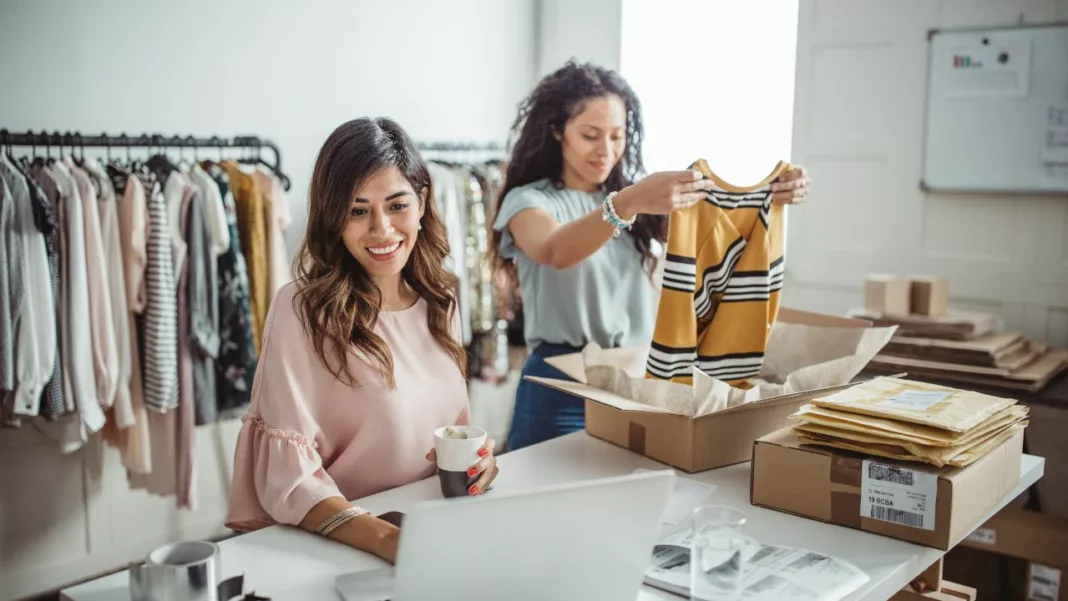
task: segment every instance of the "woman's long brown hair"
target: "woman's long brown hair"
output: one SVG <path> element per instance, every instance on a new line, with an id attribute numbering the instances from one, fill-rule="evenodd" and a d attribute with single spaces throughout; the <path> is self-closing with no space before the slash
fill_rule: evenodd
<path id="1" fill-rule="evenodd" d="M 344 245 L 341 234 L 349 212 L 352 195 L 358 186 L 383 168 L 396 167 L 408 181 L 425 207 L 420 223 L 422 227 L 402 274 L 403 279 L 427 303 L 429 328 L 433 336 L 453 357 L 462 374 L 466 375 L 466 353 L 451 331 L 451 317 L 458 308 L 455 296 L 458 278 L 444 269 L 444 260 L 449 251 L 445 227 L 435 210 L 429 171 L 415 144 L 398 124 L 386 118 L 361 118 L 342 124 L 327 139 L 317 158 L 309 192 L 309 213 L 305 235 L 294 262 L 298 291 L 295 298 L 296 309 L 319 357 L 336 378 L 351 385 L 359 384 L 349 369 L 348 355 L 352 350 L 372 367 L 380 370 L 392 389 L 396 387 L 393 371 L 393 357 L 388 345 L 373 331 L 383 302 L 381 291 Z"/>

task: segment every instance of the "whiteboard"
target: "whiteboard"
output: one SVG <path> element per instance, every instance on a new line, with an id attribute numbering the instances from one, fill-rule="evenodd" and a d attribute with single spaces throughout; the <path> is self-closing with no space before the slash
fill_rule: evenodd
<path id="1" fill-rule="evenodd" d="M 944 191 L 1068 194 L 1068 23 L 1057 24 L 968 30 L 934 30 L 929 33 L 929 56 L 922 186 L 926 189 Z"/>

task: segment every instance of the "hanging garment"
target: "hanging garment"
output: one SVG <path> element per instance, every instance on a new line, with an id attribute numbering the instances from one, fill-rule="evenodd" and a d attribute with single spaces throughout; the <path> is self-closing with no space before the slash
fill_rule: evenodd
<path id="1" fill-rule="evenodd" d="M 471 342 L 472 336 L 470 317 L 470 295 L 468 291 L 468 276 L 466 258 L 466 231 L 464 215 L 466 203 L 465 196 L 461 194 L 456 175 L 449 168 L 434 162 L 428 162 L 428 169 L 432 178 L 433 201 L 439 215 L 445 224 L 449 246 L 449 256 L 446 260 L 446 268 L 459 278 L 459 288 L 457 296 L 458 307 L 461 318 L 462 342 L 465 346 Z"/>
<path id="2" fill-rule="evenodd" d="M 175 272 L 178 283 L 178 376 L 179 394 L 177 416 L 177 468 L 176 493 L 178 506 L 195 510 L 193 485 L 195 481 L 195 458 L 193 437 L 195 433 L 195 394 L 189 295 L 189 265 L 191 261 L 184 261 L 182 267 Z M 193 200 L 193 189 L 183 181 L 181 202 L 179 207 L 178 218 L 179 231 L 188 250 L 187 233 L 188 218 Z"/>
<path id="3" fill-rule="evenodd" d="M 204 219 L 207 229 L 212 254 L 216 257 L 220 257 L 228 252 L 230 241 L 230 237 L 225 207 L 215 180 L 199 165 L 194 165 L 190 173 L 194 181 L 200 190 L 204 198 Z"/>
<path id="4" fill-rule="evenodd" d="M 64 421 L 61 437 L 62 452 L 72 452 L 82 448 L 90 435 L 102 429 L 106 419 L 98 399 L 95 370 L 88 275 L 85 215 L 78 185 L 68 166 L 62 160 L 44 168 L 45 175 L 55 180 L 61 193 L 60 206 L 62 274 L 60 278 L 64 309 L 60 325 L 61 358 L 64 362 L 64 394 L 69 404 L 73 402 L 78 418 Z"/>
<path id="5" fill-rule="evenodd" d="M 260 352 L 262 334 L 270 301 L 270 278 L 267 236 L 267 224 L 265 218 L 263 193 L 253 178 L 242 171 L 237 163 L 228 160 L 221 165 L 229 177 L 229 185 L 235 201 L 241 245 L 247 266 L 250 296 L 253 340 L 256 353 Z"/>
<path id="6" fill-rule="evenodd" d="M 18 427 L 21 423 L 13 411 L 14 392 L 17 387 L 15 350 L 18 300 L 18 290 L 12 290 L 13 272 L 21 268 L 17 254 L 11 254 L 15 245 L 14 198 L 6 183 L 0 182 L 0 425 L 7 427 Z"/>
<path id="7" fill-rule="evenodd" d="M 10 408 L 13 415 L 34 416 L 39 414 L 41 397 L 51 380 L 58 345 L 54 305 L 45 238 L 35 223 L 33 202 L 25 179 L 7 157 L 3 155 L 0 159 L 0 178 L 11 195 L 14 211 L 13 230 L 21 248 L 20 263 L 14 270 L 22 273 L 21 293 L 16 303 L 20 307 L 15 359 L 17 386 Z M 9 263 L 16 257 L 8 257 Z"/>
<path id="8" fill-rule="evenodd" d="M 207 169 L 218 187 L 219 195 L 224 208 L 225 221 L 229 236 L 229 245 L 226 251 L 218 260 L 219 337 L 220 345 L 217 361 L 217 395 L 219 415 L 230 416 L 243 411 L 249 404 L 252 385 L 255 377 L 258 356 L 254 347 L 248 276 L 238 224 L 235 202 L 230 190 L 228 176 L 219 166 L 207 165 Z"/>
<path id="9" fill-rule="evenodd" d="M 286 248 L 285 230 L 292 221 L 285 192 L 279 180 L 262 167 L 257 167 L 250 175 L 255 179 L 264 199 L 264 217 L 266 224 L 270 286 L 269 284 L 269 294 L 272 299 L 278 290 L 293 279 Z"/>
<path id="10" fill-rule="evenodd" d="M 176 171 L 171 170 L 165 180 L 163 191 L 169 226 L 168 232 L 170 237 L 171 247 L 172 270 L 174 275 L 174 285 L 178 286 L 179 275 L 183 270 L 187 251 L 186 244 L 182 231 L 183 222 L 181 218 L 181 209 L 187 187 L 185 179 Z"/>
<path id="11" fill-rule="evenodd" d="M 86 172 L 75 164 L 73 160 L 68 157 L 63 160 L 77 183 L 83 210 L 83 224 L 85 232 L 86 274 L 89 295 L 90 327 L 93 352 L 92 356 L 96 386 L 96 400 L 102 408 L 107 409 L 113 405 L 118 385 L 118 362 L 110 295 L 108 287 L 108 266 L 106 262 L 100 223 L 96 185 Z"/>
<path id="12" fill-rule="evenodd" d="M 205 197 L 200 187 L 196 186 L 188 211 L 188 215 L 185 228 L 188 248 L 187 273 L 187 303 L 189 310 L 189 327 L 187 331 L 193 368 L 196 425 L 216 422 L 218 414 L 215 362 L 220 347 L 219 334 L 217 264 L 205 219 L 206 207 Z"/>
<path id="13" fill-rule="evenodd" d="M 154 411 L 167 412 L 176 408 L 178 403 L 178 364 L 177 356 L 178 314 L 172 255 L 172 236 L 164 197 L 157 182 L 146 175 L 141 185 L 145 188 L 148 213 L 149 234 L 146 245 L 147 253 L 147 264 L 145 274 L 144 356 L 143 361 L 144 399 L 146 407 Z"/>
<path id="14" fill-rule="evenodd" d="M 733 186 L 717 176 L 703 159 L 691 166 L 716 185 L 698 205 L 670 214 L 663 286 L 647 367 L 647 377 L 685 383 L 692 383 L 691 367 L 695 366 L 707 375 L 743 387 L 746 379 L 757 376 L 761 368 L 768 335 L 777 315 L 783 279 L 783 208 L 771 202 L 771 183 L 793 166 L 780 161 L 771 173 L 758 184 L 747 187 Z"/>
<path id="15" fill-rule="evenodd" d="M 127 309 L 125 276 L 119 229 L 118 210 L 115 189 L 107 172 L 98 161 L 91 159 L 84 162 L 86 172 L 93 178 L 99 190 L 98 205 L 102 240 L 107 270 L 107 288 L 111 309 L 111 320 L 117 357 L 116 386 L 113 406 L 107 414 L 110 422 L 121 431 L 135 424 L 131 396 L 131 338 L 129 328 L 129 314 Z"/>
<path id="16" fill-rule="evenodd" d="M 119 225 L 121 262 L 125 287 L 122 293 L 125 299 L 130 371 L 130 401 L 133 423 L 125 429 L 105 429 L 106 436 L 113 445 L 119 448 L 123 464 L 128 471 L 135 474 L 149 474 L 152 468 L 148 418 L 145 407 L 139 335 L 136 316 L 144 315 L 147 303 L 145 285 L 147 258 L 147 241 L 148 237 L 147 204 L 144 187 L 139 179 L 109 165 L 109 175 L 120 184 L 122 197 L 117 206 Z"/>
<path id="17" fill-rule="evenodd" d="M 58 250 L 58 221 L 53 208 L 54 203 L 58 202 L 58 193 L 54 188 L 47 191 L 25 170 L 22 174 L 25 179 L 33 201 L 35 222 L 44 237 L 48 260 L 50 285 L 53 304 L 50 308 L 56 329 L 56 341 L 54 351 L 52 375 L 41 398 L 40 415 L 50 421 L 56 420 L 67 411 L 63 394 L 62 375 L 62 363 L 60 355 L 59 335 L 60 312 Z"/>
<path id="18" fill-rule="evenodd" d="M 147 411 L 148 438 L 150 445 L 148 449 L 150 471 L 146 473 L 128 472 L 128 483 L 132 489 L 144 489 L 150 494 L 166 496 L 175 494 L 177 489 L 178 419 L 178 324 L 178 311 L 171 254 L 171 231 L 167 217 L 166 205 L 160 185 L 154 177 L 137 174 L 146 197 L 148 234 L 145 244 L 144 313 L 144 350 L 143 354 L 144 398 Z"/>

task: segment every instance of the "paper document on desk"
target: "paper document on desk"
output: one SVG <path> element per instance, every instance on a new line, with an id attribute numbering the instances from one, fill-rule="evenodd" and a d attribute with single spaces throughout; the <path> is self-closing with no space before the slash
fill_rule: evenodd
<path id="1" fill-rule="evenodd" d="M 704 503 L 712 492 L 716 490 L 716 486 L 681 476 L 676 472 L 675 485 L 661 518 L 661 522 L 674 526 L 682 524 L 689 526 L 689 518 L 697 507 Z M 654 471 L 640 468 L 632 473 L 639 473 Z"/>
<path id="2" fill-rule="evenodd" d="M 838 601 L 853 593 L 869 581 L 870 577 L 851 563 L 829 556 L 804 549 L 763 544 L 750 537 L 741 554 L 745 561 L 742 575 L 743 599 L 758 599 L 762 601 Z M 669 535 L 654 547 L 651 563 L 644 576 L 645 584 L 685 597 L 689 595 L 692 534 L 688 529 Z"/>

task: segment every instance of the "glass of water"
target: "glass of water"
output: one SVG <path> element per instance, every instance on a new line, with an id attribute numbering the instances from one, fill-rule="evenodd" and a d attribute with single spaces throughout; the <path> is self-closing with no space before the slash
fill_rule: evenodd
<path id="1" fill-rule="evenodd" d="M 691 599 L 702 601 L 736 601 L 741 600 L 743 560 L 742 554 L 745 546 L 744 529 L 746 518 L 743 513 L 728 507 L 711 505 L 697 508 L 692 514 L 693 528 L 691 570 Z"/>

